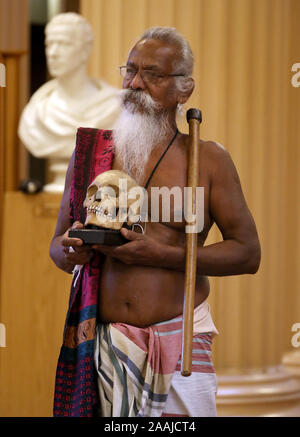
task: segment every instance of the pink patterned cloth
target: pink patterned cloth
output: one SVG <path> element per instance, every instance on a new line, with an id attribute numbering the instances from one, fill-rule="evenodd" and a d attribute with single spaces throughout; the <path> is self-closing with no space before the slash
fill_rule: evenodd
<path id="1" fill-rule="evenodd" d="M 72 282 L 68 311 L 66 319 L 62 345 L 58 361 L 56 377 L 53 415 L 58 416 L 93 417 L 95 414 L 99 401 L 96 376 L 93 361 L 94 342 L 97 312 L 102 256 L 96 252 L 90 262 L 82 267 Z M 83 207 L 83 202 L 86 196 L 87 188 L 97 175 L 111 169 L 113 158 L 113 148 L 112 131 L 89 128 L 79 128 L 77 133 L 74 172 L 70 200 L 70 219 L 71 223 L 77 220 L 84 223 L 85 219 L 85 211 Z"/>

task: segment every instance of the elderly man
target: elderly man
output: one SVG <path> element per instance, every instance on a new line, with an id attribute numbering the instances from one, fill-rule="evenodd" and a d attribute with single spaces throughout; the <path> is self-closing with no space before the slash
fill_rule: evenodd
<path id="1" fill-rule="evenodd" d="M 75 267 L 69 310 L 57 373 L 54 415 L 145 416 L 215 416 L 216 380 L 211 355 L 212 338 L 217 332 L 210 315 L 207 300 L 209 292 L 208 276 L 219 276 L 256 273 L 260 262 L 260 247 L 255 225 L 244 198 L 237 173 L 228 152 L 214 142 L 201 140 L 200 186 L 204 188 L 204 226 L 198 237 L 197 272 L 195 299 L 193 355 L 193 373 L 189 378 L 180 375 L 180 337 L 184 291 L 185 249 L 185 222 L 175 220 L 174 204 L 171 209 L 170 222 L 152 222 L 150 217 L 144 235 L 124 228 L 120 231 L 129 242 L 120 246 L 83 246 L 82 241 L 68 236 L 69 228 L 83 228 L 84 214 L 81 207 L 85 189 L 95 175 L 111 168 L 125 171 L 147 188 L 150 198 L 150 187 L 180 187 L 183 191 L 187 183 L 188 136 L 179 132 L 176 123 L 177 106 L 186 103 L 193 90 L 193 55 L 187 42 L 174 28 L 153 28 L 143 34 L 130 52 L 126 66 L 120 67 L 124 80 L 123 109 L 113 132 L 79 129 L 75 154 L 70 161 L 57 227 L 51 244 L 50 253 L 56 265 L 70 274 Z M 214 221 L 222 232 L 223 241 L 203 247 Z M 90 178 L 83 184 L 86 173 Z"/>

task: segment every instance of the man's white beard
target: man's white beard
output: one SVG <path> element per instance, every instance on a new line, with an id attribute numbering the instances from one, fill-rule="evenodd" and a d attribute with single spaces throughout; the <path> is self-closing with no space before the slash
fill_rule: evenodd
<path id="1" fill-rule="evenodd" d="M 160 107 L 149 95 L 142 91 L 138 91 L 127 89 L 123 91 L 123 109 L 113 128 L 113 134 L 116 158 L 117 157 L 126 173 L 135 178 L 138 183 L 141 183 L 142 178 L 146 164 L 153 149 L 162 141 L 169 138 L 172 131 L 165 112 Z"/>

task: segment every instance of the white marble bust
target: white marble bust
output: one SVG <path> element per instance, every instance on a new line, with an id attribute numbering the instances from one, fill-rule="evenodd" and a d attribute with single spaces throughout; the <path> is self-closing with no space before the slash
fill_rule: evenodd
<path id="1" fill-rule="evenodd" d="M 68 162 L 75 146 L 77 128 L 81 126 L 107 129 L 111 129 L 119 114 L 120 102 L 119 98 L 120 90 L 111 86 L 100 79 L 90 78 L 87 74 L 87 64 L 91 51 L 93 39 L 92 29 L 87 21 L 77 13 L 63 13 L 55 16 L 47 25 L 45 30 L 46 56 L 48 69 L 53 79 L 41 86 L 33 95 L 24 109 L 20 119 L 18 133 L 23 143 L 33 156 L 40 158 L 47 158 L 49 163 L 49 169 L 55 180 L 45 186 L 44 190 L 50 192 L 63 192 L 65 175 Z"/>

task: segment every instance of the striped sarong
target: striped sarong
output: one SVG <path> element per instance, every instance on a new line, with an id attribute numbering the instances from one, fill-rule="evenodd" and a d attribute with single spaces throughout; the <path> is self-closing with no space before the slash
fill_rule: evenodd
<path id="1" fill-rule="evenodd" d="M 179 359 L 173 376 L 171 385 L 166 404 L 164 408 L 162 416 L 167 417 L 216 417 L 217 413 L 216 407 L 217 379 L 212 361 L 212 350 L 211 352 L 213 332 L 197 334 L 193 338 L 192 373 L 188 378 L 181 375 L 181 356 Z"/>
<path id="2" fill-rule="evenodd" d="M 98 384 L 100 400 L 100 406 L 99 417 L 158 417 L 162 416 L 172 382 L 173 375 L 180 365 L 180 358 L 182 335 L 182 315 L 173 319 L 155 324 L 146 328 L 140 328 L 121 323 L 98 324 L 95 345 L 95 365 L 98 376 Z M 210 355 L 211 333 L 198 334 L 194 337 L 193 346 L 193 372 L 215 373 Z M 211 320 L 213 335 L 217 333 Z M 208 325 L 206 316 L 206 326 Z"/>

